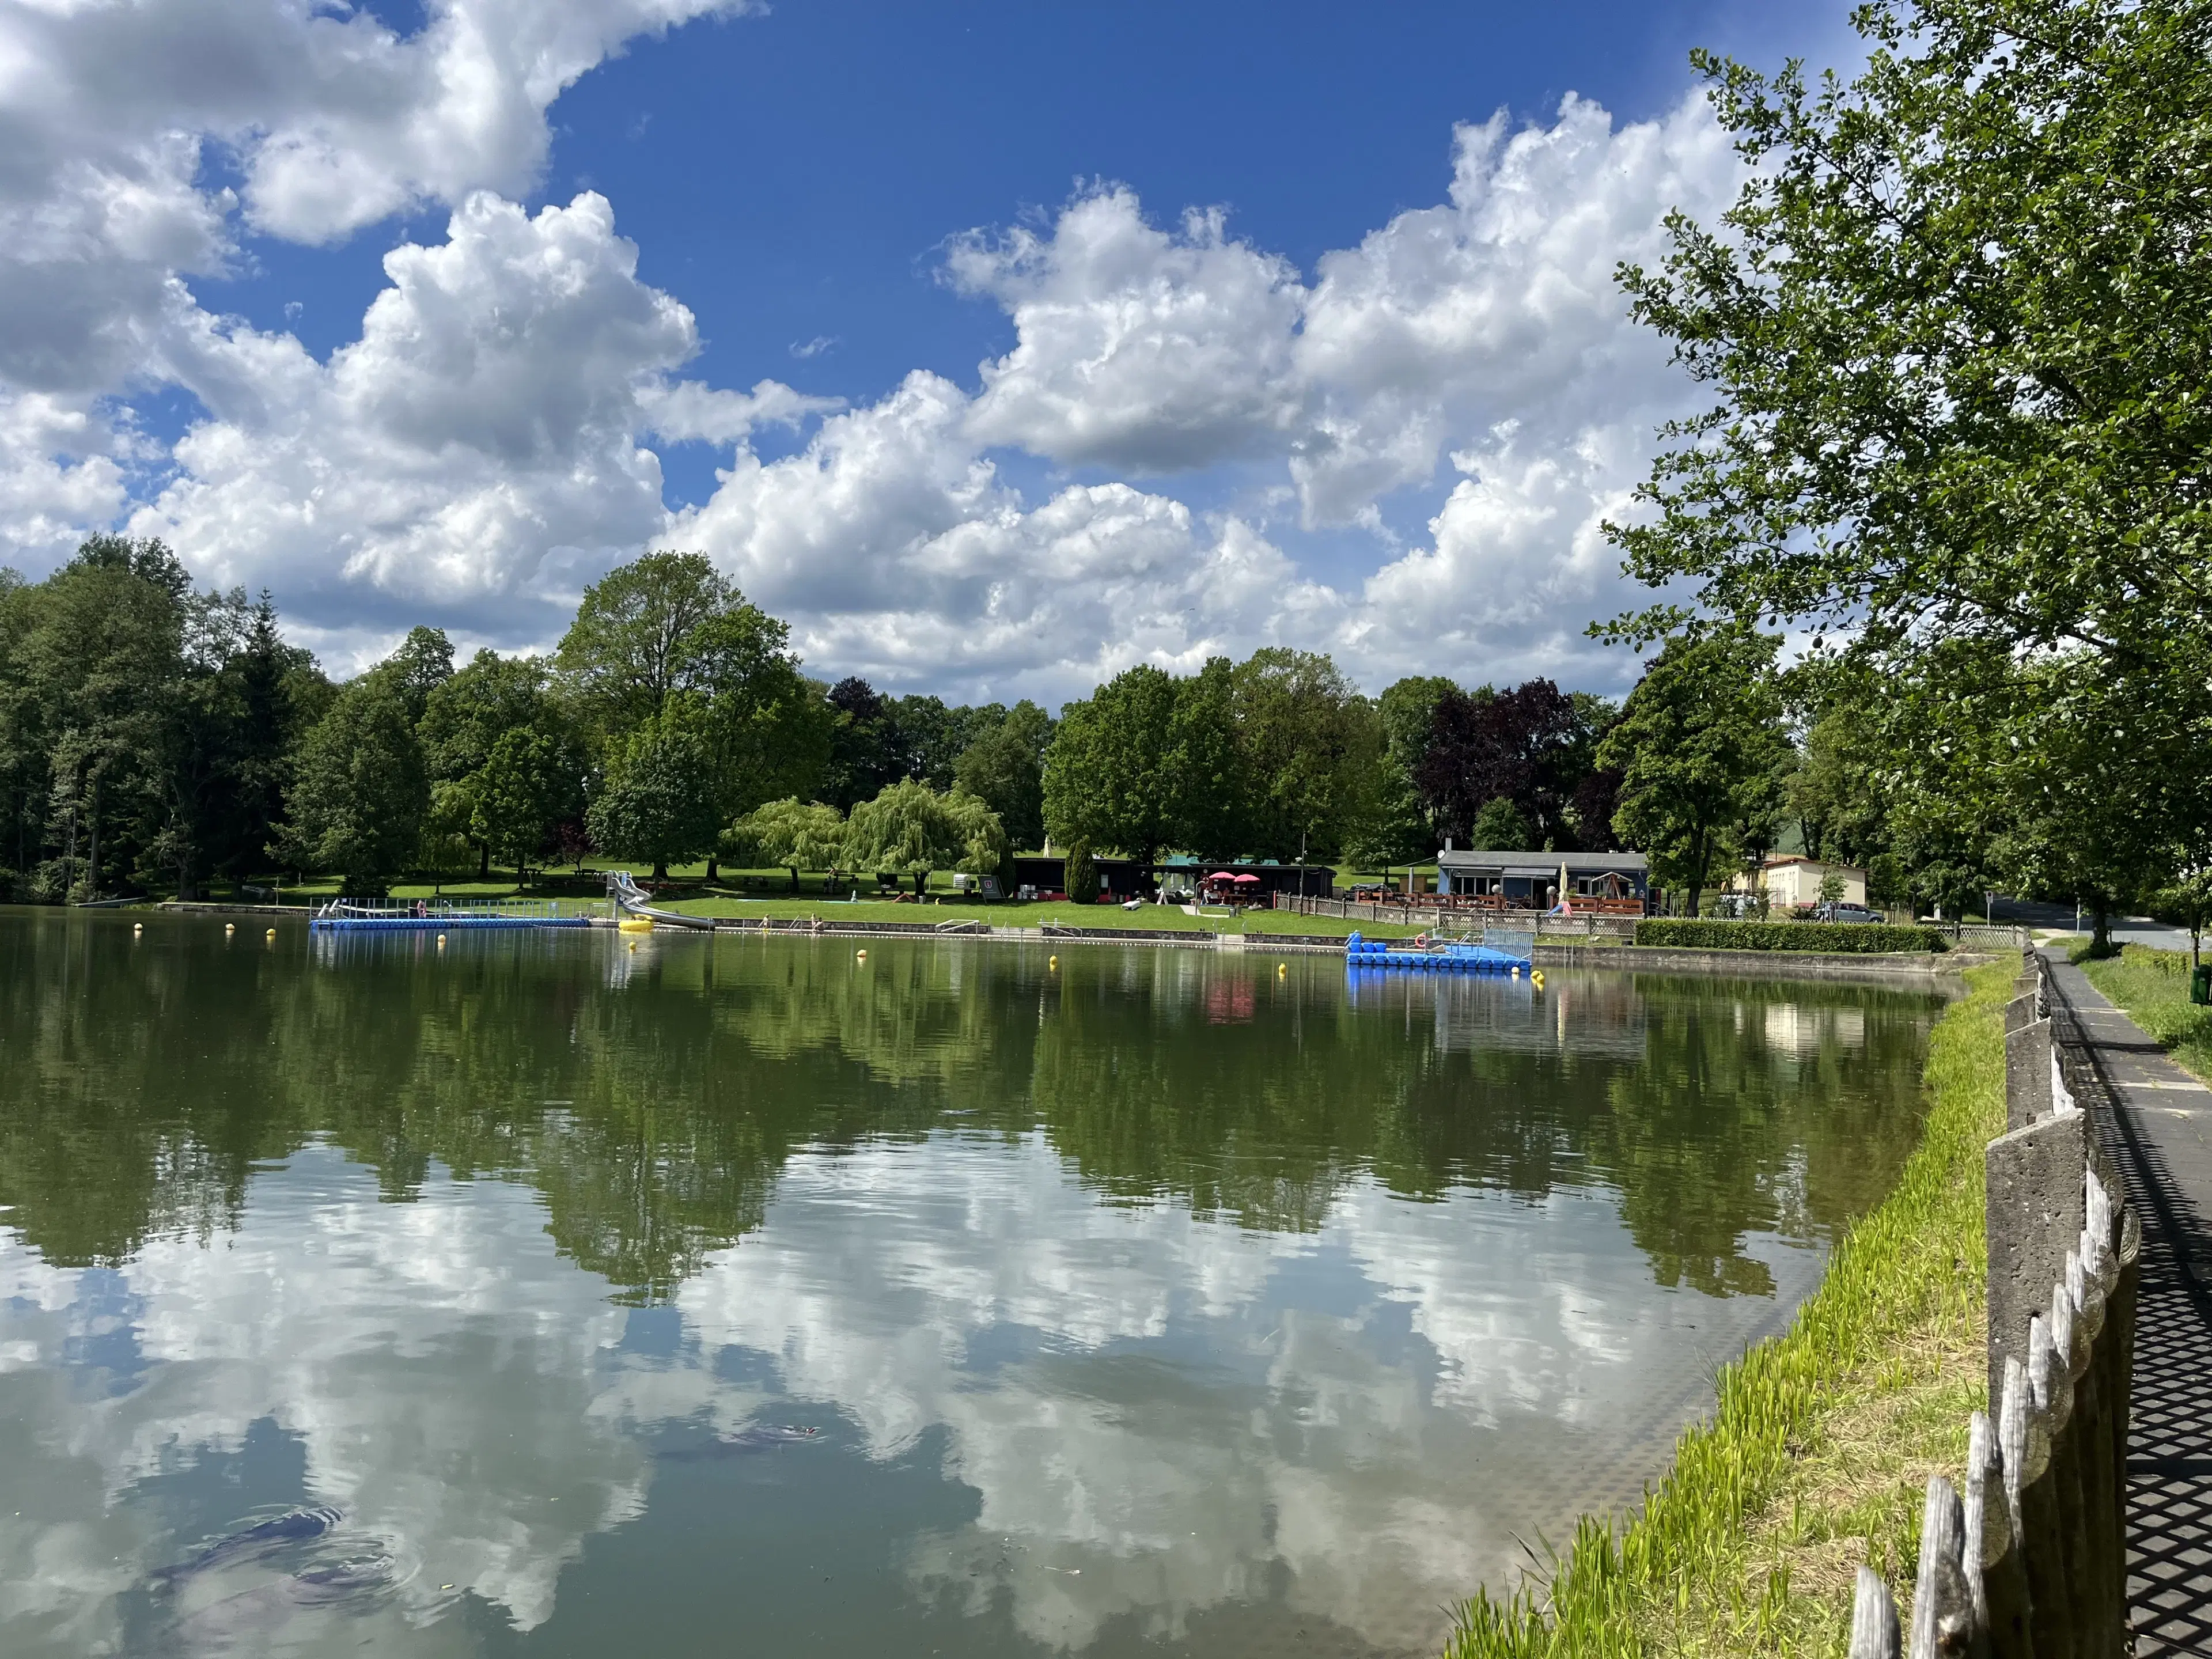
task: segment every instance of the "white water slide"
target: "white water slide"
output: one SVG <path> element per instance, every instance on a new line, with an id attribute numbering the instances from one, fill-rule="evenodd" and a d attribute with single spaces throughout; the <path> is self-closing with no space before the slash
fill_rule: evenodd
<path id="1" fill-rule="evenodd" d="M 648 903 L 649 896 L 639 886 L 628 871 L 617 870 L 606 872 L 608 896 L 619 910 L 629 915 L 649 918 L 656 923 L 710 932 L 714 925 L 711 920 L 653 908 Z"/>

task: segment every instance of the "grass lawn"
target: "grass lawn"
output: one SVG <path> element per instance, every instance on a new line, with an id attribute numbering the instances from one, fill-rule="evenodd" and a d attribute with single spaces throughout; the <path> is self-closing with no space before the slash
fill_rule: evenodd
<path id="1" fill-rule="evenodd" d="M 1930 1105 L 1922 1139 L 1891 1196 L 1853 1228 L 1787 1334 L 1755 1346 L 1719 1374 L 1715 1416 L 1681 1435 L 1672 1468 L 1634 1517 L 1616 1529 L 1586 1518 L 1548 1580 L 1504 1601 L 1479 1596 L 1465 1608 L 1446 1659 L 1629 1659 L 1629 1656 L 1843 1656 L 1846 1648 L 1854 1571 L 1864 1561 L 1883 1572 L 1902 1607 L 1911 1600 L 1925 1479 L 1963 1466 L 1969 1412 L 1984 1405 L 1985 1325 L 1984 1145 L 2004 1128 L 2002 1013 L 2015 970 L 1999 963 L 1968 973 L 1969 994 L 1942 1014 L 1923 1073 Z"/>
<path id="2" fill-rule="evenodd" d="M 990 903 L 950 898 L 940 903 L 898 903 L 867 899 L 854 902 L 817 896 L 749 898 L 714 896 L 672 899 L 660 907 L 690 915 L 744 919 L 821 917 L 826 921 L 939 923 L 972 918 L 995 927 L 1035 927 L 1046 922 L 1073 927 L 1191 933 L 1225 933 L 1346 936 L 1356 927 L 1370 937 L 1402 937 L 1422 931 L 1418 926 L 1346 922 L 1335 919 L 1254 908 L 1237 917 L 1219 912 L 1192 916 L 1176 907 L 1147 904 L 1132 912 L 1113 905 L 1082 906 L 1066 902 L 1006 901 Z"/>
<path id="3" fill-rule="evenodd" d="M 2192 1005 L 2188 999 L 2191 964 L 2188 954 L 2128 945 L 2118 957 L 2094 961 L 2086 958 L 2086 945 L 2075 945 L 2070 952 L 2092 983 L 2167 1049 L 2177 1061 L 2201 1079 L 2212 1082 L 2212 1009 Z"/>
<path id="4" fill-rule="evenodd" d="M 806 874 L 794 896 L 787 870 L 721 870 L 714 884 L 705 882 L 703 865 L 672 868 L 670 884 L 655 900 L 658 907 L 690 915 L 737 919 L 823 917 L 825 921 L 935 923 L 973 917 L 994 926 L 1035 927 L 1045 921 L 1085 928 L 1344 936 L 1357 929 L 1370 937 L 1403 938 L 1422 931 L 1419 925 L 1354 922 L 1258 908 L 1234 916 L 1218 911 L 1192 917 L 1178 907 L 1146 904 L 1133 911 L 1110 905 L 1009 900 L 987 903 L 952 893 L 949 872 L 934 878 L 926 902 L 891 902 L 866 896 L 855 902 L 828 890 L 820 874 Z M 592 862 L 580 877 L 572 870 L 533 872 L 528 885 L 519 885 L 510 872 L 489 878 L 394 884 L 394 899 L 604 898 L 605 871 L 623 867 L 644 882 L 648 867 Z M 311 906 L 338 896 L 338 882 L 332 878 L 282 888 L 283 903 Z"/>

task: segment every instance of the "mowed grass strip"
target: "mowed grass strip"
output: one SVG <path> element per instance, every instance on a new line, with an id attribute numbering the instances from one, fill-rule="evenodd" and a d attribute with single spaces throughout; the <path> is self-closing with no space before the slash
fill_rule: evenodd
<path id="1" fill-rule="evenodd" d="M 2202 1079 L 2212 1082 L 2212 1008 L 2197 1006 L 2187 1000 L 2191 964 L 2189 954 L 2128 945 L 2118 957 L 2098 960 L 2086 958 L 2086 947 L 2077 947 L 2072 953 L 2092 984 L 2160 1042 L 2180 1065 Z"/>
<path id="2" fill-rule="evenodd" d="M 1623 1526 L 1586 1516 L 1563 1553 L 1503 1598 L 1480 1594 L 1462 1609 L 1448 1659 L 1519 1659 L 1536 1656 L 1841 1656 L 1845 1652 L 1853 1574 L 1862 1561 L 1881 1569 L 1904 1602 L 1917 1565 L 1919 1512 L 1927 1474 L 1963 1464 L 1968 1412 L 1984 1404 L 1984 1146 L 2003 1128 L 2002 1011 L 2015 970 L 1999 963 L 1968 973 L 1968 994 L 1943 1012 L 1933 1034 L 1924 1075 L 1929 1103 L 1922 1140 L 1890 1196 L 1850 1231 L 1788 1333 L 1753 1347 L 1719 1373 L 1715 1413 L 1680 1437 L 1672 1468 Z"/>

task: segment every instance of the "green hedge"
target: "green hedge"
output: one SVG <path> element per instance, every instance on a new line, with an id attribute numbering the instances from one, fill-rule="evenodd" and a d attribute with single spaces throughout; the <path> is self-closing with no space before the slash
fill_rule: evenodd
<path id="1" fill-rule="evenodd" d="M 1929 927 L 1869 924 L 1648 918 L 1637 921 L 1634 936 L 1635 945 L 1679 948 L 1862 954 L 1908 951 L 1935 952 L 1948 950 L 1948 942 L 1940 931 Z"/>

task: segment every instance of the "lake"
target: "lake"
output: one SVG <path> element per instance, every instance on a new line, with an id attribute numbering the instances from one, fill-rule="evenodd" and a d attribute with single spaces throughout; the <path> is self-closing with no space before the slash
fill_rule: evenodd
<path id="1" fill-rule="evenodd" d="M 1838 1230 L 1885 1194 L 1917 1135 L 1929 996 L 1859 988 L 1555 972 L 1548 981 L 1347 975 L 1339 959 L 1088 946 L 839 940 L 567 933 L 332 936 L 210 918 L 0 911 L 0 1653 L 30 1656 L 362 1652 L 371 1655 L 1373 1656 L 1433 1653 L 1459 1598 L 1566 1535 L 1577 1512 L 1633 1503 L 1729 1357 L 1788 1322 Z"/>

